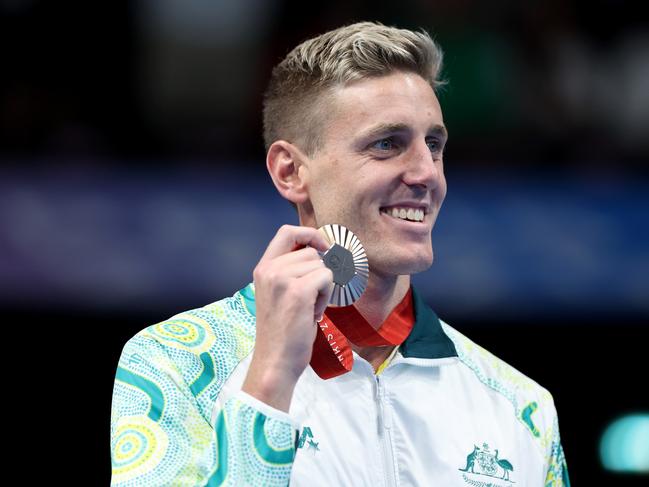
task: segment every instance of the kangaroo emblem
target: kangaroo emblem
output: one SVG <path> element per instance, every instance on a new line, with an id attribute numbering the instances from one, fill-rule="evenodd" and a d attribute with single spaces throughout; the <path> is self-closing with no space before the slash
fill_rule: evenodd
<path id="1" fill-rule="evenodd" d="M 480 450 L 476 445 L 474 445 L 474 449 L 472 453 L 470 453 L 467 457 L 467 463 L 465 468 L 463 469 L 458 469 L 461 471 L 475 473 L 474 470 L 474 465 L 476 458 L 477 452 L 481 451 Z"/>
<path id="2" fill-rule="evenodd" d="M 472 486 L 491 487 L 503 486 L 503 484 L 484 479 L 486 482 L 476 479 L 477 476 L 489 477 L 492 479 L 498 479 L 506 481 L 514 485 L 516 482 L 510 479 L 510 473 L 514 471 L 514 467 L 510 461 L 503 458 L 499 458 L 499 449 L 491 450 L 489 445 L 485 441 L 480 448 L 474 444 L 474 449 L 466 458 L 466 466 L 457 470 L 464 472 L 461 476 L 465 482 Z"/>

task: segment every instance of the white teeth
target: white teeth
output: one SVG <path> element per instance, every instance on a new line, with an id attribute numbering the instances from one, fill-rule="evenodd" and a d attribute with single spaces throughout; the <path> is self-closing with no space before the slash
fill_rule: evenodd
<path id="1" fill-rule="evenodd" d="M 407 220 L 420 222 L 424 220 L 424 211 L 420 209 L 406 208 L 393 208 L 390 210 L 385 210 L 385 212 L 393 217 Z"/>

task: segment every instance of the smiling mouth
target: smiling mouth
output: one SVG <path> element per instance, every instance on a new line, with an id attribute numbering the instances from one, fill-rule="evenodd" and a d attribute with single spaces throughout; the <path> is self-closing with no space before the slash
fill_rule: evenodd
<path id="1" fill-rule="evenodd" d="M 424 221 L 425 215 L 425 211 L 421 208 L 412 208 L 394 207 L 389 208 L 381 208 L 380 212 L 389 216 L 396 219 L 403 220 L 411 222 L 419 223 Z"/>

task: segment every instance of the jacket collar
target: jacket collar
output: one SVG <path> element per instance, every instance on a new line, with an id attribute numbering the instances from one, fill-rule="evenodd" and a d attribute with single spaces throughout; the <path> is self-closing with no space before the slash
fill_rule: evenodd
<path id="1" fill-rule="evenodd" d="M 439 319 L 432 309 L 425 303 L 412 284 L 413 302 L 415 322 L 409 335 L 399 348 L 399 351 L 404 358 L 416 358 L 433 359 L 453 357 L 457 357 L 457 352 L 451 339 L 444 333 Z M 256 317 L 256 311 L 254 289 L 255 284 L 251 283 L 239 291 L 243 304 L 249 313 Z"/>
<path id="2" fill-rule="evenodd" d="M 421 358 L 432 359 L 452 357 L 457 357 L 457 352 L 453 343 L 449 337 L 444 333 L 439 319 L 432 309 L 425 303 L 412 284 L 413 302 L 415 317 L 415 322 L 411 332 L 404 342 L 400 346 L 399 350 L 404 358 Z"/>

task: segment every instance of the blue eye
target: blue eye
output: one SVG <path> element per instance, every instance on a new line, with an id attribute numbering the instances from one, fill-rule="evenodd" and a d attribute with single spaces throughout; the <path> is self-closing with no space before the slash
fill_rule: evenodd
<path id="1" fill-rule="evenodd" d="M 428 141 L 427 139 L 427 144 L 431 152 L 437 152 L 441 150 L 441 146 L 440 142 L 436 139 L 429 139 Z"/>
<path id="2" fill-rule="evenodd" d="M 394 143 L 392 139 L 390 138 L 385 138 L 379 140 L 373 144 L 372 148 L 378 149 L 384 151 L 390 150 L 394 148 Z"/>

